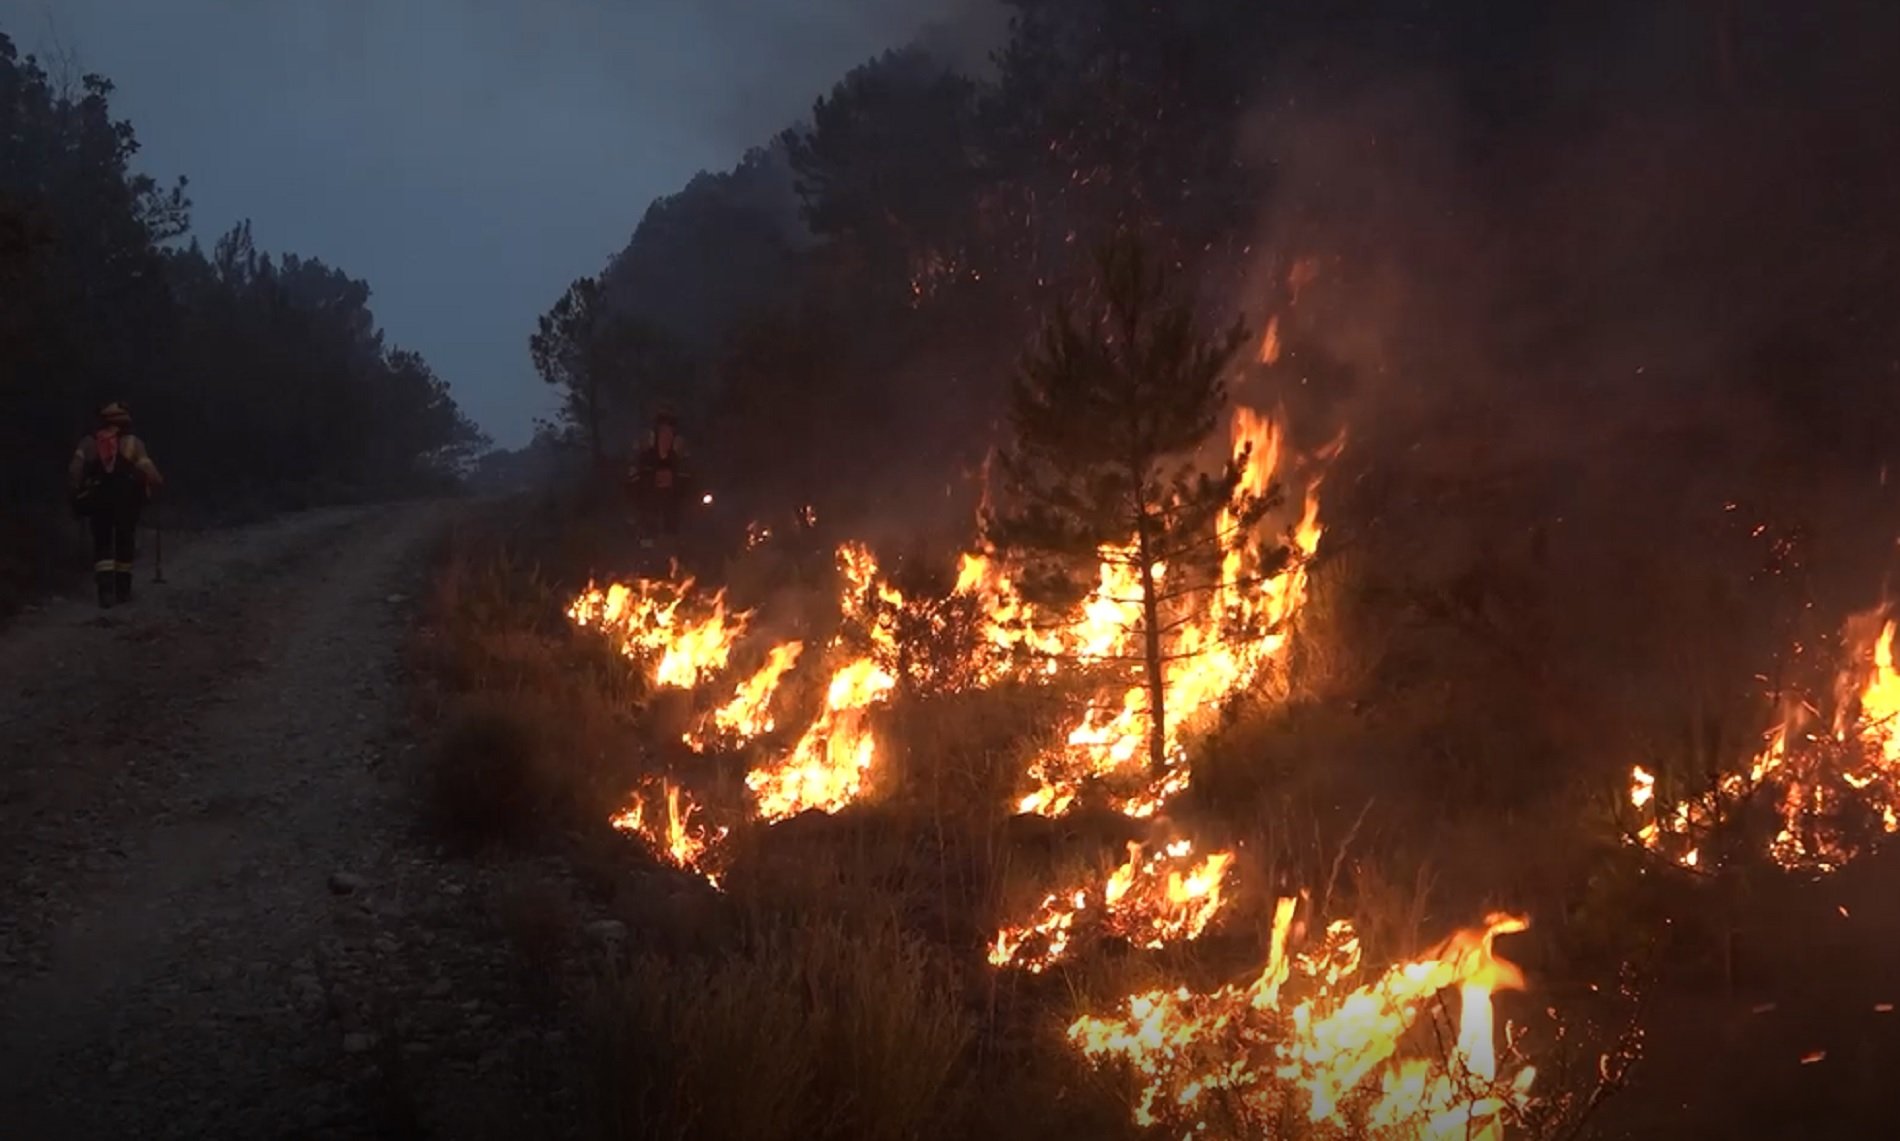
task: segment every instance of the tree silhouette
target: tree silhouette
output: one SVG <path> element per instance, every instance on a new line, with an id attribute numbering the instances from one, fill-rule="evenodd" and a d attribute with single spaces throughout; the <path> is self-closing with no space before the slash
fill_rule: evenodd
<path id="1" fill-rule="evenodd" d="M 1012 381 L 1013 444 L 998 454 L 1001 502 L 984 515 L 985 538 L 995 549 L 1023 560 L 1025 592 L 1038 601 L 1064 606 L 1080 603 L 1104 559 L 1132 571 L 1139 590 L 1139 659 L 1129 664 L 1147 693 L 1149 762 L 1156 771 L 1167 767 L 1166 676 L 1180 604 L 1218 586 L 1222 555 L 1245 538 L 1272 502 L 1241 490 L 1242 455 L 1208 469 L 1194 458 L 1216 429 L 1227 406 L 1226 373 L 1246 335 L 1240 327 L 1203 331 L 1190 308 L 1172 296 L 1168 279 L 1135 239 L 1116 239 L 1099 252 L 1096 291 L 1085 317 L 1059 306 Z"/>
<path id="2" fill-rule="evenodd" d="M 139 145 L 131 124 L 112 117 L 110 80 L 94 75 L 52 75 L 0 34 L 0 512 L 8 521 L 0 546 L 0 589 L 46 572 L 36 551 L 63 522 L 58 455 L 88 426 L 90 409 L 108 398 L 131 402 L 181 508 L 211 515 L 363 497 L 433 485 L 459 467 L 482 439 L 421 358 L 386 345 L 369 306 L 369 285 L 317 259 L 261 252 L 246 222 L 214 241 L 209 255 L 190 235 L 184 179 L 167 186 L 131 167 Z"/>

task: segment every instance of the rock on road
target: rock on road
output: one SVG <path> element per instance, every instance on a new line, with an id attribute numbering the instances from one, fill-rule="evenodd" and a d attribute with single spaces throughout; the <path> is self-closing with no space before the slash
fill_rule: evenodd
<path id="1" fill-rule="evenodd" d="M 503 1127 L 489 1100 L 533 1068 L 560 1036 L 507 1009 L 505 949 L 497 948 L 473 878 L 418 837 L 400 652 L 422 587 L 423 553 L 456 511 L 427 503 L 320 511 L 173 544 L 166 585 L 154 586 L 144 557 L 134 603 L 108 612 L 62 601 L 0 633 L 0 1135 L 16 1139 L 478 1136 Z"/>

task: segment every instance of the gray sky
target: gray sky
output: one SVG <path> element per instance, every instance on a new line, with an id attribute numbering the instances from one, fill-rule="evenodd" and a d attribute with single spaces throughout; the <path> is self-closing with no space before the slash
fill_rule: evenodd
<path id="1" fill-rule="evenodd" d="M 651 199 L 675 191 L 699 169 L 720 169 L 797 117 L 848 68 L 938 20 L 989 2 L 961 0 L 0 0 L 0 27 L 25 51 L 51 57 L 59 46 L 118 85 L 114 109 L 138 130 L 142 168 L 166 181 L 189 176 L 195 232 L 206 242 L 247 216 L 262 247 L 318 257 L 370 282 L 374 310 L 391 341 L 420 351 L 453 386 L 459 402 L 503 445 L 519 444 L 554 402 L 530 365 L 525 343 L 535 320 L 574 277 L 595 272 L 626 241 Z"/>

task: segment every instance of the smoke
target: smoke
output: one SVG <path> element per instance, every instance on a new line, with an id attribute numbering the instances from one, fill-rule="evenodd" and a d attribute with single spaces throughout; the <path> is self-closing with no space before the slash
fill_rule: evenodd
<path id="1" fill-rule="evenodd" d="M 1900 447 L 1900 327 L 1900 220 L 1887 205 L 1900 196 L 1900 80 L 1866 45 L 1894 41 L 1896 14 L 1839 2 L 1809 6 L 1798 14 L 1744 2 L 1732 29 L 1704 19 L 1719 6 L 1598 12 L 1599 27 L 1552 8 L 1538 52 L 1498 74 L 1463 48 L 1434 58 L 1369 57 L 1335 41 L 1301 45 L 1241 124 L 1237 160 L 1271 173 L 1273 190 L 1251 235 L 1254 261 L 1242 297 L 1255 314 L 1278 313 L 1285 353 L 1269 380 L 1308 446 L 1346 427 L 1350 444 L 1327 490 L 1328 543 L 1380 564 L 1386 579 L 1475 609 L 1464 620 L 1575 683 L 1637 689 L 1695 656 L 1684 622 L 1745 619 L 1749 638 L 1717 667 L 1716 692 L 1751 693 L 1750 674 L 1798 641 L 1816 644 L 1887 588 L 1900 518 L 1892 491 Z M 1293 303 L 1288 269 L 1308 258 L 1319 272 Z"/>
<path id="2" fill-rule="evenodd" d="M 1893 254 L 1900 223 L 1880 204 L 1900 189 L 1900 160 L 1890 129 L 1900 81 L 1851 44 L 1869 35 L 1861 9 L 1829 4 L 1811 18 L 1834 35 L 1759 11 L 1738 44 L 1736 72 L 1724 67 L 1708 24 L 1673 15 L 1624 18 L 1592 39 L 1563 41 L 1521 70 L 1538 78 L 1508 93 L 1506 108 L 1472 95 L 1468 76 L 1424 67 L 1344 90 L 1321 80 L 1339 61 L 1286 75 L 1248 119 L 1240 136 L 1242 161 L 1271 164 L 1278 185 L 1255 246 L 1270 253 L 1254 292 L 1269 292 L 1291 256 L 1317 257 L 1320 279 L 1287 314 L 1292 338 L 1309 356 L 1345 365 L 1352 385 L 1333 393 L 1340 415 L 1403 450 L 1449 434 L 1485 436 L 1496 466 L 1561 455 L 1600 468 L 1633 465 L 1621 451 L 1669 436 L 1718 436 L 1734 447 L 1715 465 L 1736 499 L 1755 491 L 1745 461 L 1775 457 L 1816 478 L 1851 470 L 1872 489 L 1900 416 L 1890 391 L 1900 342 L 1872 316 L 1896 299 Z"/>

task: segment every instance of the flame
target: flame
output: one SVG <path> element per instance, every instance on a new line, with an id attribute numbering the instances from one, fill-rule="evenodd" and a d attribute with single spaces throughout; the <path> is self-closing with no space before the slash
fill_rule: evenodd
<path id="1" fill-rule="evenodd" d="M 1231 505 L 1216 522 L 1224 553 L 1213 589 L 1188 600 L 1199 608 L 1166 616 L 1173 629 L 1163 687 L 1166 769 L 1147 776 L 1139 791 L 1111 796 L 1111 804 L 1129 816 L 1145 819 L 1188 786 L 1183 730 L 1256 682 L 1264 668 L 1285 654 L 1289 622 L 1305 599 L 1308 565 L 1324 532 L 1319 521 L 1319 479 L 1307 487 L 1302 515 L 1285 538 L 1291 557 L 1277 570 L 1261 565 L 1261 535 L 1245 533 L 1246 518 Z M 989 591 L 994 642 L 1083 663 L 1140 657 L 1141 589 L 1133 542 L 1102 551 L 1098 583 L 1076 620 L 1065 627 L 1036 626 L 1036 615 L 1009 590 L 1008 579 L 983 560 L 965 559 L 958 585 Z M 1018 802 L 1020 812 L 1056 816 L 1068 811 L 1089 781 L 1142 775 L 1150 712 L 1145 685 L 1132 685 L 1096 697 L 1066 736 L 1065 747 L 1033 759 L 1027 772 L 1031 786 Z M 1240 468 L 1236 504 L 1268 494 L 1281 464 L 1283 437 L 1276 422 L 1249 408 L 1236 408 L 1231 427 L 1232 452 Z M 1034 633 L 1009 639 L 1026 624 Z M 1155 577 L 1165 579 L 1167 567 L 1156 564 Z"/>
<path id="2" fill-rule="evenodd" d="M 1756 797 L 1771 808 L 1778 826 L 1766 854 L 1783 868 L 1832 872 L 1864 852 L 1864 833 L 1892 834 L 1900 829 L 1900 672 L 1895 669 L 1893 645 L 1897 626 L 1888 604 L 1849 617 L 1842 636 L 1847 662 L 1834 683 L 1830 729 L 1817 733 L 1809 727 L 1821 719 L 1806 703 L 1792 703 L 1746 771 L 1721 775 L 1709 788 L 1666 806 L 1655 801 L 1655 776 L 1640 766 L 1633 769 L 1629 796 L 1632 807 L 1647 817 L 1634 835 L 1635 842 L 1686 869 L 1709 866 L 1704 851 L 1710 838 Z"/>
<path id="3" fill-rule="evenodd" d="M 1258 357 L 1259 363 L 1272 365 L 1279 360 L 1282 347 L 1279 332 L 1279 317 L 1275 315 L 1269 319 L 1260 346 Z"/>
<path id="4" fill-rule="evenodd" d="M 597 629 L 619 639 L 619 648 L 626 657 L 651 661 L 651 680 L 657 686 L 688 689 L 696 687 L 702 679 L 725 668 L 734 644 L 745 630 L 750 614 L 727 614 L 723 589 L 715 593 L 703 612 L 694 617 L 689 606 L 695 581 L 688 578 L 613 583 L 603 590 L 591 584 L 571 604 L 566 615 L 579 627 Z"/>
<path id="5" fill-rule="evenodd" d="M 1500 1138 L 1506 1121 L 1527 1108 L 1536 1071 L 1499 1052 L 1492 998 L 1496 991 L 1523 987 L 1519 970 L 1492 953 L 1496 936 L 1526 929 L 1523 918 L 1495 914 L 1479 929 L 1458 932 L 1433 952 L 1360 981 L 1360 940 L 1349 923 L 1334 922 L 1312 950 L 1291 949 L 1297 899 L 1276 903 L 1266 964 L 1254 980 L 1199 993 L 1185 987 L 1131 994 L 1110 1015 L 1077 1017 L 1067 1037 L 1092 1063 L 1124 1067 L 1138 1080 L 1134 1121 L 1189 1136 L 1210 1133 L 1215 1111 L 1239 1111 L 1249 1136 L 1273 1133 L 1289 1112 L 1363 1136 Z M 1068 726 L 1060 746 L 1027 760 L 1019 810 L 1052 815 L 1068 811 L 1092 785 L 1129 818 L 1152 818 L 1188 786 L 1185 743 L 1190 730 L 1283 658 L 1321 534 L 1317 477 L 1284 538 L 1290 558 L 1267 562 L 1264 526 L 1242 507 L 1217 519 L 1222 550 L 1214 583 L 1169 603 L 1160 771 L 1146 764 L 1153 710 L 1143 678 L 1106 684 Z M 790 748 L 747 773 L 752 815 L 768 825 L 806 811 L 836 812 L 864 794 L 880 754 L 871 715 L 896 690 L 904 620 L 931 614 L 883 579 L 869 547 L 849 543 L 839 549 L 841 629 L 822 652 L 830 675 L 822 706 Z M 1133 842 L 1115 868 L 1048 894 L 1025 920 L 999 930 L 988 951 L 991 963 L 1039 972 L 1064 959 L 1086 935 L 1105 934 L 1146 950 L 1202 936 L 1223 912 L 1235 855 L 1180 839 L 1156 847 Z M 768 648 L 764 665 L 740 681 L 722 677 L 750 614 L 727 614 L 723 592 L 700 601 L 689 579 L 590 586 L 570 606 L 570 620 L 618 640 L 620 650 L 650 668 L 656 684 L 696 689 L 716 681 L 733 689 L 686 743 L 703 750 L 716 740 L 752 740 L 774 730 L 772 698 L 805 649 L 796 641 Z M 954 674 L 960 685 L 1033 680 L 1140 657 L 1140 562 L 1133 542 L 1102 548 L 1094 589 L 1073 613 L 1055 613 L 1026 601 L 1012 578 L 1016 570 L 988 551 L 963 556 L 953 597 L 979 613 L 978 650 Z M 658 797 L 637 794 L 612 823 L 646 838 L 667 862 L 705 874 L 727 832 L 694 827 L 696 806 L 667 781 Z M 1280 480 L 1285 438 L 1276 422 L 1247 408 L 1233 416 L 1230 444 L 1240 468 L 1240 499 L 1266 495 Z M 1892 683 L 1891 623 L 1873 668 L 1886 682 L 1860 686 L 1855 727 L 1900 710 L 1900 682 Z M 1455 991 L 1456 1027 L 1440 1057 L 1420 1056 L 1418 1026 Z M 1288 281 L 1295 297 L 1317 267 L 1302 261 Z M 1645 771 L 1639 807 L 1655 808 L 1655 781 Z M 1145 570 L 1164 581 L 1182 570 L 1157 563 Z M 1262 346 L 1263 359 L 1277 352 L 1277 323 Z"/>
<path id="6" fill-rule="evenodd" d="M 645 795 L 636 793 L 625 808 L 611 817 L 610 822 L 615 829 L 642 837 L 669 863 L 684 870 L 697 872 L 718 887 L 718 876 L 701 868 L 701 863 L 728 832 L 723 827 L 710 834 L 692 826 L 691 819 L 699 810 L 673 781 L 661 782 L 660 798 L 664 808 L 663 815 L 652 810 Z"/>
<path id="7" fill-rule="evenodd" d="M 1268 494 L 1281 478 L 1284 436 L 1276 420 L 1241 407 L 1233 414 L 1229 444 L 1239 471 L 1237 498 L 1216 520 L 1222 553 L 1215 582 L 1170 604 L 1163 692 L 1165 764 L 1156 772 L 1147 763 L 1152 711 L 1148 687 L 1140 676 L 1103 688 L 1090 698 L 1054 748 L 1027 760 L 1018 811 L 1055 816 L 1069 810 L 1091 785 L 1101 785 L 1112 808 L 1136 820 L 1150 818 L 1188 787 L 1186 730 L 1254 683 L 1286 651 L 1288 623 L 1304 599 L 1307 567 L 1320 539 L 1318 479 L 1310 481 L 1301 515 L 1284 536 L 1291 558 L 1269 565 L 1263 561 L 1268 536 L 1243 504 Z M 890 696 L 902 656 L 900 621 L 931 616 L 882 577 L 874 553 L 860 542 L 839 547 L 841 629 L 828 648 L 844 661 L 831 676 L 823 707 L 790 751 L 747 774 L 757 816 L 770 823 L 810 809 L 834 812 L 860 795 L 878 756 L 868 711 Z M 1073 613 L 1056 613 L 1025 600 L 1005 562 L 982 551 L 963 555 L 954 592 L 980 611 L 980 649 L 955 674 L 959 685 L 1042 679 L 1104 663 L 1140 660 L 1142 611 L 1139 548 L 1133 540 L 1101 549 L 1094 588 Z M 1232 854 L 1195 855 L 1178 841 L 1143 857 L 1138 849 L 1105 883 L 1052 894 L 1021 931 L 998 934 L 998 962 L 1017 961 L 1008 948 L 1031 938 L 1048 945 L 1088 907 L 1101 910 L 1107 930 L 1144 946 L 1199 935 L 1221 906 L 1220 886 Z M 700 603 L 690 578 L 590 586 L 568 610 L 573 622 L 616 637 L 627 656 L 651 662 L 654 683 L 694 689 L 724 671 L 751 615 L 727 613 L 723 591 Z M 777 686 L 802 653 L 800 643 L 770 647 L 766 662 L 684 739 L 695 749 L 754 739 L 776 728 L 770 709 Z M 1166 583 L 1171 568 L 1159 562 L 1147 569 Z M 847 646 L 846 630 L 864 637 Z"/>
<path id="8" fill-rule="evenodd" d="M 1429 955 L 1392 966 L 1370 982 L 1353 986 L 1360 964 L 1360 942 L 1349 923 L 1333 922 L 1315 952 L 1288 960 L 1286 946 L 1295 900 L 1279 900 L 1266 965 L 1254 982 L 1198 994 L 1184 987 L 1130 995 L 1115 1016 L 1077 1018 L 1067 1030 L 1071 1043 L 1097 1065 L 1120 1065 L 1140 1083 L 1132 1118 L 1143 1127 L 1165 1125 L 1190 1135 L 1205 1133 L 1217 1104 L 1264 1136 L 1287 1111 L 1302 1113 L 1310 1123 L 1360 1129 L 1353 1135 L 1401 1138 L 1501 1138 L 1506 1119 L 1528 1107 L 1534 1069 L 1499 1063 L 1492 999 L 1496 991 L 1523 987 L 1521 972 L 1492 952 L 1495 937 L 1527 929 L 1523 917 L 1493 914 L 1480 929 L 1459 931 Z M 1401 1056 L 1406 1041 L 1434 998 L 1449 990 L 1459 993 L 1457 1033 L 1442 1057 Z M 1296 968 L 1301 996 L 1289 1009 L 1284 996 Z"/>
<path id="9" fill-rule="evenodd" d="M 824 707 L 787 756 L 747 774 L 746 785 L 755 795 L 758 815 L 768 821 L 778 821 L 811 809 L 834 813 L 856 798 L 876 758 L 876 743 L 868 723 L 868 709 L 884 700 L 895 686 L 895 680 L 870 658 L 859 658 L 838 670 L 830 681 Z"/>
<path id="10" fill-rule="evenodd" d="M 841 545 L 836 555 L 844 584 L 840 604 L 841 616 L 845 623 L 863 630 L 869 637 L 876 652 L 888 657 L 896 652 L 896 635 L 891 625 L 891 614 L 906 607 L 907 601 L 903 594 L 881 578 L 876 557 L 865 544 L 852 542 Z M 882 609 L 874 607 L 874 602 L 883 604 Z"/>
<path id="11" fill-rule="evenodd" d="M 700 728 L 685 735 L 684 741 L 696 750 L 703 751 L 718 742 L 741 743 L 773 731 L 777 726 L 769 708 L 782 678 L 796 663 L 803 649 L 801 642 L 789 642 L 770 647 L 766 663 L 750 676 L 738 683 L 731 698 L 723 705 L 712 712 Z"/>
<path id="12" fill-rule="evenodd" d="M 1141 844 L 1129 843 L 1127 860 L 1110 873 L 1099 889 L 1087 884 L 1046 896 L 1029 921 L 1002 929 L 991 943 L 988 961 L 997 966 L 1014 965 L 1036 973 L 1066 956 L 1078 918 L 1092 910 L 1101 914 L 1103 930 L 1144 949 L 1154 949 L 1175 941 L 1196 939 L 1223 905 L 1222 887 L 1235 855 L 1221 850 L 1196 861 L 1190 840 L 1178 840 L 1143 859 Z"/>

